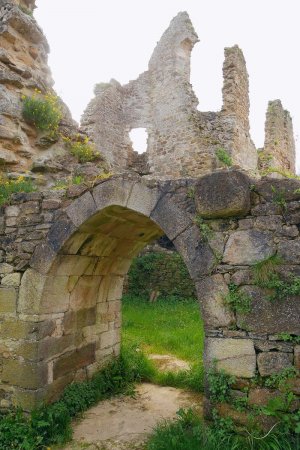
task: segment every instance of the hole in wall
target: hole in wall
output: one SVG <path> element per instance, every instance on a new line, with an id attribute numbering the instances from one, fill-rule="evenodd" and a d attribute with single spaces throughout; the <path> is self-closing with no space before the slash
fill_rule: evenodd
<path id="1" fill-rule="evenodd" d="M 134 151 L 135 151 L 139 154 L 145 153 L 147 151 L 147 147 L 148 135 L 146 128 L 135 128 L 130 131 L 129 135 L 132 142 L 132 146 Z"/>

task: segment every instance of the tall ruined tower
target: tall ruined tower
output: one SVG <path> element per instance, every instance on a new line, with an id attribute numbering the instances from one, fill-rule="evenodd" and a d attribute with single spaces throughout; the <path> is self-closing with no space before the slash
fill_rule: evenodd
<path id="1" fill-rule="evenodd" d="M 221 112 L 201 112 L 197 110 L 198 102 L 190 83 L 190 63 L 192 47 L 198 42 L 198 37 L 186 12 L 182 12 L 175 17 L 157 45 L 150 60 L 148 71 L 142 74 L 138 79 L 123 86 L 114 81 L 100 89 L 96 89 L 96 96 L 89 105 L 82 119 L 82 129 L 91 135 L 98 145 L 101 145 L 106 156 L 118 170 L 123 170 L 132 164 L 134 154 L 129 135 L 131 129 L 141 127 L 146 128 L 148 133 L 148 147 L 145 156 L 148 167 L 148 173 L 152 176 L 176 178 L 187 176 L 197 176 L 210 172 L 222 165 L 216 156 L 218 149 L 223 148 L 230 156 L 234 164 L 248 170 L 256 171 L 257 165 L 257 153 L 249 133 L 249 108 L 248 75 L 242 51 L 236 46 L 225 50 L 223 100 L 223 106 Z"/>

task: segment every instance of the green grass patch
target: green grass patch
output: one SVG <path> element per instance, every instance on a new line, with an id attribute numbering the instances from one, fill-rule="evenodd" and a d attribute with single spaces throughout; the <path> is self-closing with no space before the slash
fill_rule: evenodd
<path id="1" fill-rule="evenodd" d="M 135 346 L 139 348 L 147 354 L 170 354 L 189 362 L 194 363 L 199 363 L 202 359 L 204 336 L 203 322 L 200 317 L 200 312 L 198 302 L 192 299 L 183 301 L 172 299 L 159 300 L 155 303 L 150 303 L 146 300 L 134 297 L 124 296 L 123 301 L 123 318 L 122 337 L 124 346 Z"/>
<path id="2" fill-rule="evenodd" d="M 165 421 L 158 425 L 149 440 L 146 447 L 147 450 L 247 450 L 295 450 L 299 449 L 300 442 L 298 438 L 287 435 L 284 433 L 268 433 L 264 435 L 257 433 L 250 433 L 243 429 L 237 431 L 230 420 L 226 419 L 220 419 L 213 425 L 206 425 L 201 418 L 191 410 L 180 410 L 178 413 L 178 419 L 174 421 Z"/>
<path id="3" fill-rule="evenodd" d="M 56 134 L 58 129 L 59 123 L 62 117 L 62 113 L 61 108 L 58 97 L 50 92 L 43 95 L 40 91 L 36 90 L 35 94 L 32 96 L 22 96 L 23 104 L 23 109 L 22 111 L 23 117 L 26 122 L 35 126 L 37 130 L 41 131 L 48 132 L 52 135 Z"/>

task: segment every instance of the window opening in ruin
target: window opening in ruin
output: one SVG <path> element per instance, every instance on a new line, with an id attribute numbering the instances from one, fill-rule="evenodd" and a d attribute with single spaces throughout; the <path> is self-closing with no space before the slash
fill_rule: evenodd
<path id="1" fill-rule="evenodd" d="M 146 128 L 135 128 L 130 131 L 129 135 L 132 142 L 132 146 L 134 151 L 135 151 L 139 154 L 145 153 L 147 151 L 147 147 L 148 135 Z"/>

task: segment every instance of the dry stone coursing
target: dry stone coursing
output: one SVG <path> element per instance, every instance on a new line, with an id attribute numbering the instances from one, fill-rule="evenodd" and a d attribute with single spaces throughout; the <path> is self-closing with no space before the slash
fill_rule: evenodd
<path id="1" fill-rule="evenodd" d="M 280 215 L 267 191 L 268 180 L 257 181 L 253 189 L 253 180 L 247 179 L 248 191 L 244 189 L 246 176 L 233 171 L 221 172 L 210 175 L 217 184 L 227 176 L 236 179 L 236 189 L 250 207 L 244 210 L 244 215 L 205 219 L 205 224 L 210 227 L 213 235 L 206 241 L 194 222 L 196 212 L 189 194 L 191 187 L 195 186 L 195 204 L 200 205 L 201 195 L 197 196 L 197 186 L 202 186 L 202 180 L 144 181 L 138 176 L 118 176 L 78 191 L 53 191 L 14 195 L 10 206 L 2 209 L 0 283 L 1 391 L 1 405 L 17 404 L 28 410 L 41 401 L 54 401 L 69 382 L 88 377 L 119 353 L 121 317 L 120 303 L 124 278 L 133 256 L 150 242 L 164 233 L 169 237 L 183 258 L 195 283 L 205 326 L 205 361 L 207 369 L 217 359 L 217 366 L 237 377 L 237 384 L 253 378 L 257 372 L 264 377 L 286 367 L 299 366 L 299 345 L 283 341 L 281 333 L 300 336 L 300 321 L 299 300 L 297 296 L 269 302 L 267 292 L 255 285 L 252 269 L 254 263 L 274 253 L 287 244 L 296 248 L 299 243 L 299 233 L 285 234 L 281 232 L 290 226 L 284 210 Z M 244 313 L 231 311 L 224 300 L 233 281 L 251 298 L 251 310 Z M 293 180 L 277 180 L 277 187 L 291 193 L 287 205 L 293 204 L 293 211 L 300 210 L 300 194 L 294 192 L 300 182 Z M 288 273 L 300 274 L 300 266 L 282 255 L 283 261 L 278 270 L 288 279 Z M 267 210 L 275 213 L 268 216 L 271 222 L 275 217 L 276 227 L 261 231 L 261 221 Z M 242 252 L 239 239 L 240 233 L 247 233 L 246 250 Z M 212 190 L 212 203 L 206 199 L 211 215 L 214 195 Z M 257 193 L 249 198 L 250 187 Z M 219 212 L 219 202 L 214 207 Z M 216 240 L 219 244 L 216 253 Z"/>

